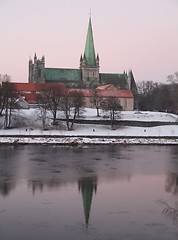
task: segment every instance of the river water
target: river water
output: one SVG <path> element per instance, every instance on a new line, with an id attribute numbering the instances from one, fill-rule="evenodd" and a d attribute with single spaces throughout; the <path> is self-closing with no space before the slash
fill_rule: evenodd
<path id="1" fill-rule="evenodd" d="M 176 215 L 170 214 L 176 211 L 171 212 L 169 207 L 167 213 L 164 210 L 168 205 L 174 208 L 178 207 L 178 146 L 122 146 L 118 145 L 73 147 L 68 147 L 41 145 L 36 146 L 32 145 L 10 146 L 0 145 L 0 239 L 5 240 L 58 240 L 86 240 L 131 240 L 171 240 L 178 239 L 178 225 Z"/>

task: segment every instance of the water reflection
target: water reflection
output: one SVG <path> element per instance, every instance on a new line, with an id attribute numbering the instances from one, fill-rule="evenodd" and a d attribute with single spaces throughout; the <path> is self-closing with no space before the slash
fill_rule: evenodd
<path id="1" fill-rule="evenodd" d="M 0 179 L 0 194 L 5 197 L 7 197 L 9 195 L 10 191 L 14 189 L 15 187 L 15 183 L 12 182 L 8 180 L 4 179 Z"/>
<path id="2" fill-rule="evenodd" d="M 79 191 L 82 195 L 83 206 L 85 219 L 86 227 L 88 227 L 90 214 L 91 207 L 93 195 L 95 193 L 96 195 L 97 189 L 97 177 L 83 177 L 78 180 L 78 189 Z M 36 191 L 38 191 L 43 192 L 44 188 L 45 187 L 46 187 L 52 190 L 56 190 L 62 186 L 66 185 L 64 184 L 66 183 L 60 183 L 62 182 L 55 179 L 53 179 L 48 182 L 44 182 L 39 180 L 33 181 L 29 181 L 28 184 L 28 188 L 33 190 L 32 191 L 33 195 L 35 195 Z"/>
<path id="3" fill-rule="evenodd" d="M 18 158 L 19 152 L 16 153 L 16 158 L 14 162 L 14 147 L 10 146 L 2 146 L 1 148 L 0 157 L 1 155 L 0 168 L 0 194 L 2 194 L 2 196 L 7 197 L 11 191 L 15 188 L 17 179 L 17 170 L 19 166 Z"/>
<path id="4" fill-rule="evenodd" d="M 174 194 L 172 195 L 177 195 L 178 193 L 178 174 L 174 173 L 169 173 L 168 175 L 167 173 L 166 181 L 165 190 L 168 192 Z"/>
<path id="5" fill-rule="evenodd" d="M 90 215 L 90 211 L 92 202 L 93 193 L 97 194 L 96 193 L 97 189 L 97 178 L 95 177 L 89 177 L 87 178 L 83 178 L 79 179 L 78 184 L 79 191 L 82 193 L 83 205 L 84 209 L 85 219 L 86 227 L 88 227 L 89 219 Z"/>
<path id="6" fill-rule="evenodd" d="M 122 239 L 154 239 L 159 240 L 176 239 L 177 228 L 162 215 L 159 206 L 155 204 L 156 200 L 162 198 L 168 201 L 175 203 L 176 199 L 178 180 L 178 168 L 175 160 L 177 147 L 143 146 L 101 146 L 79 147 L 72 148 L 68 147 L 46 146 L 20 146 L 16 147 L 6 146 L 0 146 L 0 199 L 1 201 L 0 212 L 4 216 L 0 220 L 0 234 L 3 240 L 14 239 L 28 239 L 28 237 L 35 239 L 65 239 L 70 240 L 75 239 L 82 240 L 86 238 L 86 228 L 87 230 L 87 239 L 109 240 Z"/>

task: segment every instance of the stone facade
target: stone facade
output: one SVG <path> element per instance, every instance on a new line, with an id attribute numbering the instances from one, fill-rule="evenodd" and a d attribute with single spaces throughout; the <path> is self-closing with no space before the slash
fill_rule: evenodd
<path id="1" fill-rule="evenodd" d="M 44 55 L 41 59 L 37 59 L 36 52 L 34 58 L 34 63 L 31 58 L 29 61 L 29 77 L 28 82 L 31 83 L 43 83 L 45 82 L 45 78 L 44 74 L 45 70 L 45 60 Z"/>
<path id="2" fill-rule="evenodd" d="M 82 56 L 80 62 L 80 66 L 82 77 L 82 82 L 84 86 L 90 87 L 94 85 L 98 86 L 100 84 L 99 75 L 99 56 L 97 56 L 96 62 L 96 66 L 88 66 L 85 59 L 85 55 L 83 59 Z"/>

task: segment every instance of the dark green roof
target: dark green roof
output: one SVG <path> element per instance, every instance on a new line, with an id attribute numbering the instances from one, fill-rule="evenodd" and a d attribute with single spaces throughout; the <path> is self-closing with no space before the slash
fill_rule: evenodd
<path id="1" fill-rule="evenodd" d="M 87 36 L 86 41 L 84 55 L 84 57 L 86 61 L 86 65 L 89 66 L 93 67 L 96 66 L 96 62 L 95 51 L 94 44 L 93 35 L 92 28 L 91 19 L 90 17 L 89 22 Z"/>
<path id="2" fill-rule="evenodd" d="M 65 83 L 70 82 L 78 82 L 82 80 L 81 71 L 80 69 L 74 69 L 56 68 L 45 68 L 44 77 L 46 82 L 61 82 Z"/>
<path id="3" fill-rule="evenodd" d="M 128 78 L 126 74 L 122 74 L 106 73 L 100 73 L 99 76 L 101 85 L 102 84 L 113 84 L 113 85 L 122 89 L 127 89 L 128 85 L 127 78 L 128 80 Z"/>

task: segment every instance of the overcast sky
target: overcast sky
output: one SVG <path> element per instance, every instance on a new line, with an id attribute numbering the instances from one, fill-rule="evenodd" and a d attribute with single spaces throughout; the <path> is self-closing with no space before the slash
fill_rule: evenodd
<path id="1" fill-rule="evenodd" d="M 46 62 L 46 67 L 78 68 L 80 56 L 84 51 L 90 8 L 92 13 L 92 22 L 96 54 L 97 52 L 100 57 L 100 72 L 122 73 L 132 68 L 136 81 L 148 80 L 165 82 L 168 75 L 178 71 L 178 0 L 76 0 L 0 0 L 0 73 L 11 75 L 12 81 L 21 82 L 27 82 L 28 76 L 28 61 L 30 56 L 34 58 L 34 52 L 40 59 L 44 54 Z"/>

